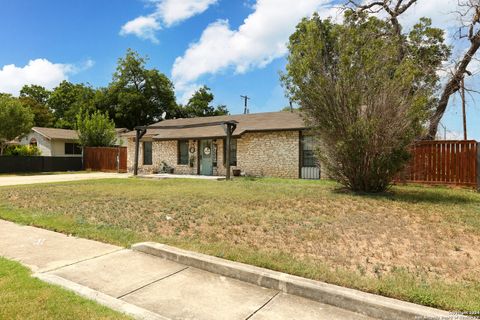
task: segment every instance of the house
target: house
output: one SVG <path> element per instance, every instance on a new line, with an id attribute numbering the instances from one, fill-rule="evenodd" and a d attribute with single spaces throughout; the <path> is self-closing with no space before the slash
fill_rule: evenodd
<path id="1" fill-rule="evenodd" d="M 33 127 L 29 134 L 20 139 L 20 145 L 33 145 L 39 148 L 42 156 L 65 156 L 82 157 L 82 149 L 78 143 L 78 136 L 76 130 L 61 129 L 55 128 Z"/>
<path id="2" fill-rule="evenodd" d="M 261 176 L 316 179 L 320 178 L 320 169 L 314 156 L 313 149 L 313 138 L 307 134 L 307 128 L 298 112 L 285 111 L 253 114 L 232 115 L 165 120 L 150 126 L 140 141 L 139 150 L 139 172 L 144 173 L 160 172 L 165 165 L 173 169 L 175 174 L 214 175 L 225 175 L 225 142 L 226 134 L 222 125 L 191 127 L 191 126 L 226 121 L 237 121 L 237 126 L 232 136 L 230 163 L 232 171 L 236 169 L 249 176 Z M 135 131 L 123 135 L 127 140 L 127 162 L 129 172 L 133 171 L 135 154 Z M 179 126 L 190 126 L 189 128 L 178 128 Z M 175 125 L 177 128 L 168 128 Z"/>
<path id="3" fill-rule="evenodd" d="M 78 133 L 74 130 L 53 128 L 37 127 L 33 127 L 29 134 L 20 139 L 20 145 L 36 145 L 40 150 L 42 156 L 65 156 L 82 157 L 82 149 L 78 142 Z M 125 128 L 116 128 L 117 138 L 117 145 L 123 145 L 125 140 L 120 136 L 129 131 Z"/>

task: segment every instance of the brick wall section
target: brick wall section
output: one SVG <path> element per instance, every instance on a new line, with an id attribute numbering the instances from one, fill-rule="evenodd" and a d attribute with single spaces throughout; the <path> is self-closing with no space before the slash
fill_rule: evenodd
<path id="1" fill-rule="evenodd" d="M 254 176 L 260 176 L 290 178 L 298 178 L 299 174 L 299 131 L 277 131 L 275 132 L 263 132 L 247 133 L 237 140 L 237 167 L 232 166 L 231 169 L 238 168 L 247 175 Z M 195 159 L 193 168 L 188 165 L 177 165 L 177 141 L 153 141 L 153 165 L 149 166 L 142 165 L 143 161 L 143 155 L 142 144 L 140 144 L 139 163 L 139 173 L 150 173 L 155 170 L 159 170 L 162 161 L 175 168 L 175 173 L 182 174 L 197 174 L 198 148 L 197 143 L 190 139 L 189 145 L 195 147 L 195 152 L 193 155 Z M 216 139 L 217 151 L 217 166 L 214 170 L 214 175 L 225 175 L 225 169 L 223 161 L 223 139 Z M 127 145 L 128 149 L 127 164 L 129 172 L 133 171 L 135 144 L 133 139 L 129 139 Z"/>

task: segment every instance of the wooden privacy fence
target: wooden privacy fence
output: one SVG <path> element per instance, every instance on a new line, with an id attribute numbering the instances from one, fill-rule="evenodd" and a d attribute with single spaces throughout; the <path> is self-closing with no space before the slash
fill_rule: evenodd
<path id="1" fill-rule="evenodd" d="M 127 172 L 127 147 L 85 147 L 83 155 L 84 159 L 84 166 L 85 170 L 99 171 L 112 172 Z"/>
<path id="2" fill-rule="evenodd" d="M 475 187 L 477 187 L 478 167 L 478 146 L 476 141 L 469 140 L 463 141 L 423 141 L 415 143 L 411 151 L 411 159 L 405 170 L 399 180 L 405 182 L 409 182 L 433 184 L 448 184 Z"/>

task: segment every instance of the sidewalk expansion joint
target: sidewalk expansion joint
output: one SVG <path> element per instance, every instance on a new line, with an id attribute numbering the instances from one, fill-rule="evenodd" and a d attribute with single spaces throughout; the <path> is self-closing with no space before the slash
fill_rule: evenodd
<path id="1" fill-rule="evenodd" d="M 98 258 L 124 250 L 127 250 L 124 248 L 120 248 L 106 253 L 91 257 L 68 264 L 62 266 L 56 267 L 51 269 L 38 272 L 39 273 L 47 273 L 58 270 L 64 268 L 80 263 Z"/>
<path id="2" fill-rule="evenodd" d="M 187 265 L 186 267 L 175 272 L 158 279 L 144 285 L 131 291 L 121 295 L 116 298 L 119 299 L 136 292 L 146 287 L 156 283 L 167 278 L 175 275 L 189 268 Z"/>
<path id="3" fill-rule="evenodd" d="M 268 304 L 278 295 L 282 292 L 281 291 L 277 291 L 272 297 L 256 310 L 246 318 L 244 319 L 246 320 L 250 319 L 252 317 L 259 311 L 262 309 Z"/>

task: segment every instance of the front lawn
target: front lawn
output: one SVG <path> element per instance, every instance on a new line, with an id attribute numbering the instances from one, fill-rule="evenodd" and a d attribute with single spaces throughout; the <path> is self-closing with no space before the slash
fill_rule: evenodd
<path id="1" fill-rule="evenodd" d="M 39 185 L 31 185 L 0 188 L 0 218 L 126 246 L 139 241 L 156 241 L 212 255 L 401 299 L 450 310 L 475 311 L 480 309 L 480 194 L 470 190 L 411 186 L 394 187 L 389 195 L 358 195 L 341 191 L 333 182 L 271 179 L 240 179 L 232 181 L 170 180 L 112 179 Z"/>
<path id="2" fill-rule="evenodd" d="M 55 286 L 47 284 L 37 279 L 30 276 L 30 271 L 25 267 L 16 262 L 10 261 L 0 257 L 0 319 L 32 319 L 30 320 L 57 319 L 87 320 L 96 319 L 130 319 L 129 317 L 113 311 L 94 302 L 85 299 L 78 296 L 73 293 Z"/>

